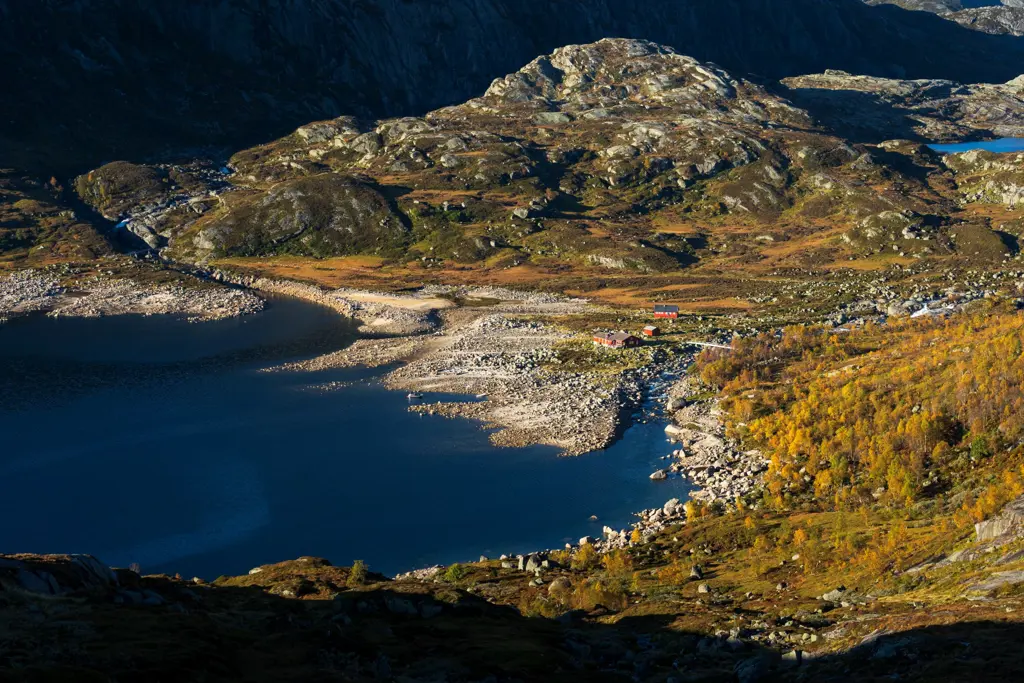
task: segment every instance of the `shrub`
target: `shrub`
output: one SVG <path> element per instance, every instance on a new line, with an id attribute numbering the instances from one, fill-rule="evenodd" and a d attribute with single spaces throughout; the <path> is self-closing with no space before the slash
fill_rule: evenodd
<path id="1" fill-rule="evenodd" d="M 595 566 L 598 560 L 598 553 L 592 544 L 586 543 L 579 547 L 573 557 L 571 564 L 572 568 L 578 570 L 586 570 Z"/>
<path id="2" fill-rule="evenodd" d="M 619 577 L 624 576 L 632 572 L 633 566 L 633 559 L 625 550 L 617 550 L 602 557 L 602 563 L 606 571 L 609 575 Z"/>
<path id="3" fill-rule="evenodd" d="M 468 573 L 467 569 L 463 565 L 456 563 L 447 568 L 442 578 L 445 582 L 454 584 L 463 579 Z"/>
<path id="4" fill-rule="evenodd" d="M 628 597 L 626 591 L 620 586 L 613 585 L 597 580 L 588 580 L 577 585 L 572 597 L 572 605 L 578 609 L 591 610 L 599 606 L 605 607 L 612 610 L 618 610 L 625 609 L 628 605 Z"/>
<path id="5" fill-rule="evenodd" d="M 660 583 L 676 586 L 682 585 L 688 582 L 690 578 L 691 565 L 676 558 L 671 564 L 658 570 L 658 578 Z"/>
<path id="6" fill-rule="evenodd" d="M 364 585 L 367 579 L 368 573 L 366 564 L 361 560 L 356 560 L 353 564 L 346 581 L 346 586 L 353 587 Z"/>
<path id="7" fill-rule="evenodd" d="M 981 436 L 977 436 L 972 441 L 970 447 L 970 454 L 972 459 L 977 460 L 981 460 L 989 457 L 991 454 L 987 440 Z"/>

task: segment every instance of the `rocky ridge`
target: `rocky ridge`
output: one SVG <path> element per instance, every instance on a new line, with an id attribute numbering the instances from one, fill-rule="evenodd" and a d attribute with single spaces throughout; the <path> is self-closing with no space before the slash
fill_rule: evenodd
<path id="1" fill-rule="evenodd" d="M 528 260 L 552 259 L 578 267 L 589 265 L 644 273 L 671 272 L 693 261 L 692 241 L 673 232 L 652 230 L 647 215 L 720 221 L 728 217 L 761 224 L 794 212 L 844 222 L 890 211 L 936 212 L 936 198 L 920 181 L 817 127 L 809 113 L 759 85 L 734 77 L 720 68 L 646 41 L 610 40 L 564 47 L 495 82 L 482 97 L 420 117 L 378 121 L 369 125 L 349 117 L 307 125 L 284 139 L 234 155 L 232 182 L 246 189 L 229 195 L 214 209 L 171 237 L 169 252 L 187 260 L 236 255 L 292 253 L 320 256 L 359 253 L 411 260 L 426 268 L 447 262 L 516 265 Z M 365 211 L 342 222 L 353 227 L 354 237 L 336 242 L 333 215 L 356 200 L 319 191 L 317 208 L 280 201 L 280 194 L 295 187 L 340 182 L 369 198 Z M 385 208 L 378 197 L 409 187 Z M 615 231 L 598 227 L 597 220 L 613 222 Z M 948 245 L 942 243 L 930 252 L 947 253 Z M 314 217 L 295 224 L 291 215 Z"/>
<path id="2" fill-rule="evenodd" d="M 682 273 L 689 267 L 728 261 L 753 269 L 772 262 L 787 269 L 883 255 L 964 262 L 996 261 L 1016 253 L 1012 244 L 1001 240 L 991 207 L 963 216 L 964 197 L 953 168 L 920 142 L 1017 134 L 1024 127 L 1024 102 L 1017 79 L 998 85 L 966 85 L 946 80 L 896 80 L 837 71 L 786 79 L 784 86 L 756 82 L 647 40 L 606 39 L 596 43 L 564 46 L 497 80 L 479 97 L 415 117 L 373 120 L 349 116 L 306 124 L 282 139 L 235 153 L 226 169 L 214 164 L 149 165 L 115 162 L 83 175 L 74 183 L 77 200 L 118 222 L 127 248 L 155 248 L 174 259 L 202 263 L 227 258 L 362 256 L 403 268 L 420 282 L 439 281 L 432 273 L 471 265 L 495 274 L 524 265 L 586 272 L 652 275 Z M 964 244 L 952 228 L 967 221 L 975 237 Z M 37 219 L 20 210 L 19 220 Z"/>
<path id="3" fill-rule="evenodd" d="M 831 69 L 824 73 L 789 77 L 781 81 L 798 104 L 811 110 L 818 119 L 841 134 L 857 139 L 878 141 L 902 139 L 935 142 L 958 142 L 966 138 L 991 137 L 1024 137 L 1024 75 L 1002 83 L 965 84 L 947 80 L 906 80 L 859 75 Z"/>

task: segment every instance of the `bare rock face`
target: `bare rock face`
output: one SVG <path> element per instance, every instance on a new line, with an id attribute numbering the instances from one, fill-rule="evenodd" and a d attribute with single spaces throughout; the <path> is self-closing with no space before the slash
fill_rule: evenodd
<path id="1" fill-rule="evenodd" d="M 482 99 L 470 101 L 470 107 L 506 107 L 519 103 L 570 113 L 558 121 L 566 123 L 575 118 L 603 119 L 628 112 L 637 114 L 653 106 L 674 108 L 678 116 L 698 116 L 706 120 L 810 125 L 807 115 L 779 98 L 767 94 L 762 88 L 736 78 L 719 67 L 678 53 L 672 48 L 641 40 L 606 39 L 591 44 L 566 46 L 535 60 L 518 71 L 493 82 Z M 639 144 L 664 137 L 665 128 L 639 123 L 631 130 L 634 142 Z M 627 147 L 621 147 L 615 156 L 630 155 Z"/>
<path id="2" fill-rule="evenodd" d="M 1018 536 L 1024 531 L 1024 497 L 1020 497 L 1007 504 L 1000 513 L 989 519 L 976 524 L 975 528 L 978 542 L 985 542 L 1005 537 Z"/>

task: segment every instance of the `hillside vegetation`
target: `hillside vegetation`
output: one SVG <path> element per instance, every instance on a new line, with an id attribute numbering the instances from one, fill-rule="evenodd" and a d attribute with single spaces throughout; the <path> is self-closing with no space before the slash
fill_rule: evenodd
<path id="1" fill-rule="evenodd" d="M 2 680 L 198 680 L 487 681 L 852 680 L 1009 680 L 1024 668 L 1016 643 L 1024 629 L 1024 543 L 1017 523 L 1000 526 L 996 539 L 975 540 L 973 523 L 991 519 L 1006 502 L 1024 492 L 1021 403 L 1024 316 L 1004 302 L 983 302 L 949 319 L 901 320 L 847 330 L 806 325 L 734 341 L 731 350 L 705 352 L 694 369 L 708 384 L 720 386 L 731 432 L 772 459 L 763 489 L 728 504 L 686 503 L 686 519 L 654 534 L 634 533 L 627 548 L 601 554 L 589 543 L 528 558 L 486 559 L 388 580 L 361 564 L 343 568 L 313 557 L 255 568 L 248 575 L 205 581 L 109 570 L 83 556 L 7 556 L 0 559 L 0 654 L 8 667 Z"/>

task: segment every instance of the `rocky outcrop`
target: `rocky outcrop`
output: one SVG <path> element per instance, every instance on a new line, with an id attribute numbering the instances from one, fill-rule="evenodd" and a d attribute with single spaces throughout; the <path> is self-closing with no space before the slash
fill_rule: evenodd
<path id="1" fill-rule="evenodd" d="M 166 193 L 170 187 L 170 179 L 166 172 L 156 167 L 139 165 L 123 161 L 118 161 L 107 164 L 76 179 L 75 186 L 79 197 L 110 220 L 116 220 L 124 212 L 139 205 L 156 200 Z"/>
<path id="2" fill-rule="evenodd" d="M 1019 0 L 864 0 L 871 5 L 891 4 L 907 9 L 934 13 L 968 28 L 992 34 L 1024 35 L 1024 4 Z"/>
<path id="3" fill-rule="evenodd" d="M 49 555 L 45 556 L 23 555 L 2 555 L 0 559 L 0 590 L 16 590 L 45 595 L 63 595 L 86 591 L 107 591 L 117 588 L 119 581 L 114 571 L 90 555 Z"/>
<path id="4" fill-rule="evenodd" d="M 998 539 L 1015 538 L 1019 537 L 1024 530 L 1024 497 L 1020 497 L 1009 503 L 996 515 L 987 520 L 980 522 L 975 525 L 976 534 L 978 542 L 986 542 Z"/>
<path id="5" fill-rule="evenodd" d="M 872 8 L 857 0 L 791 0 L 781 12 L 775 0 L 574 0 L 554 4 L 538 0 L 466 0 L 459 3 L 326 0 L 270 0 L 257 5 L 239 0 L 203 0 L 188 3 L 142 0 L 41 0 L 32 3 L 0 1 L 0 50 L 8 91 L 19 94 L 0 103 L 0 154 L 10 166 L 43 170 L 90 168 L 114 158 L 145 158 L 169 148 L 216 143 L 237 147 L 308 121 L 348 113 L 374 116 L 415 114 L 477 95 L 495 77 L 561 45 L 618 36 L 655 40 L 734 71 L 776 78 L 834 68 L 885 76 L 947 78 L 969 81 L 1007 80 L 1012 63 L 1020 63 L 1024 48 L 1014 40 L 969 30 L 935 16 L 890 7 Z"/>
<path id="6" fill-rule="evenodd" d="M 362 253 L 386 254 L 402 246 L 407 236 L 408 230 L 402 217 L 392 210 L 387 200 L 372 187 L 356 179 L 329 174 L 308 178 L 300 178 L 276 185 L 265 193 L 256 195 L 236 193 L 225 202 L 226 208 L 209 219 L 197 223 L 194 231 L 187 233 L 188 243 L 180 245 L 179 251 L 191 251 L 199 256 L 250 255 L 277 253 L 316 256 Z"/>
<path id="7" fill-rule="evenodd" d="M 930 142 L 955 141 L 983 135 L 1001 137 L 1024 137 L 1024 82 L 1017 76 L 1005 83 L 964 84 L 949 80 L 904 80 L 853 74 L 830 69 L 824 73 L 786 78 L 783 82 L 795 104 L 806 108 L 820 121 L 844 136 L 867 141 L 910 139 Z M 1024 61 L 1015 68 L 1024 72 Z"/>
<path id="8" fill-rule="evenodd" d="M 1000 6 L 969 9 L 954 13 L 948 17 L 965 27 L 993 34 L 1000 34 L 1016 36 L 1024 36 L 1024 6 Z"/>
<path id="9" fill-rule="evenodd" d="M 944 156 L 943 162 L 955 175 L 958 188 L 965 202 L 1001 203 L 1012 209 L 1024 204 L 1024 154 L 999 154 L 977 150 Z"/>

